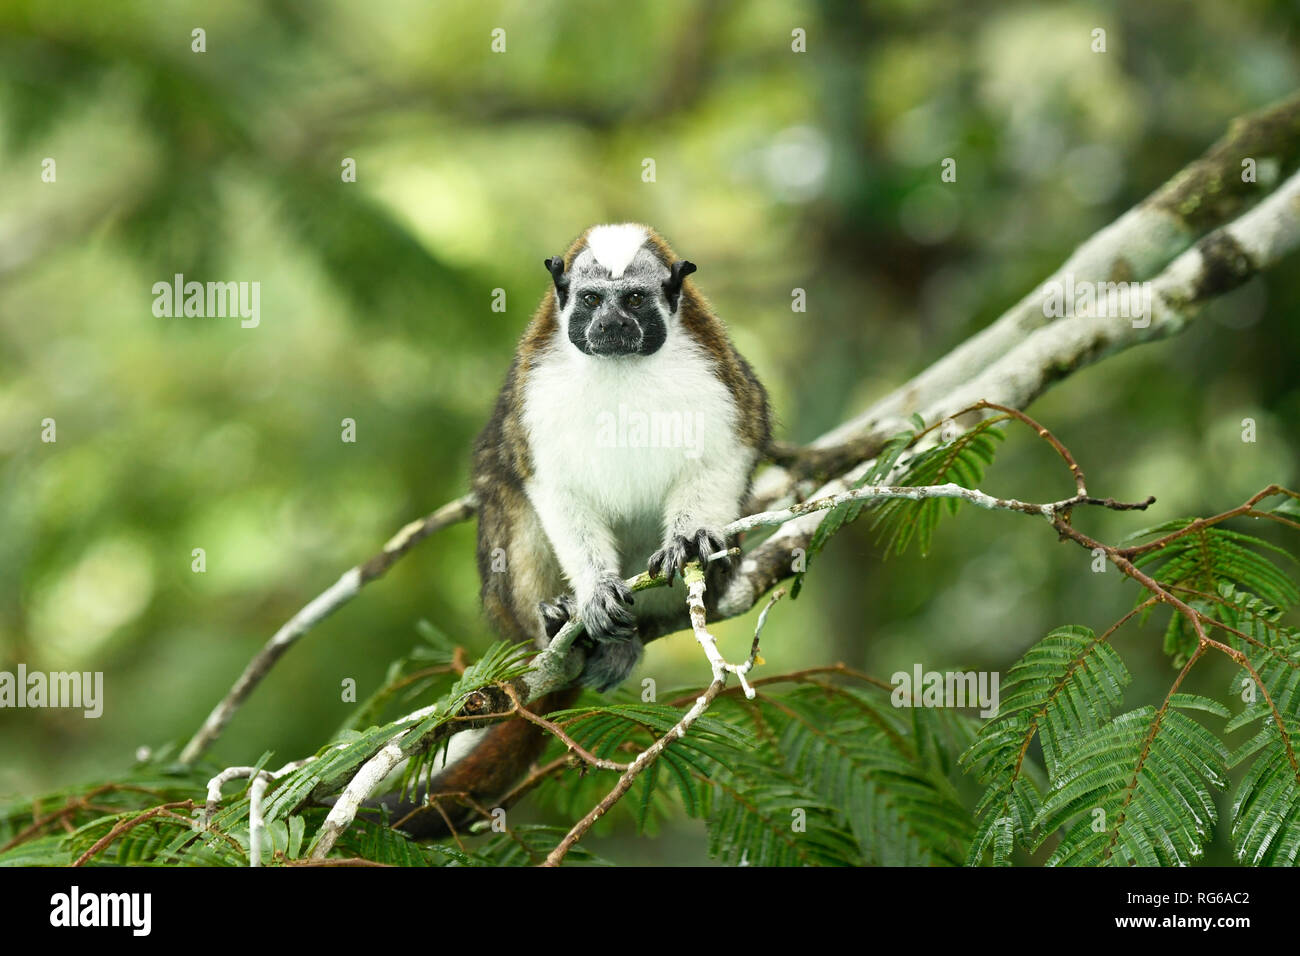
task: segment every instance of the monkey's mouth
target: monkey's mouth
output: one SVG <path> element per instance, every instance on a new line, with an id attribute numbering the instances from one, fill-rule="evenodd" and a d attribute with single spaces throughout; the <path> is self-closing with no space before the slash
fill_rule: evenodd
<path id="1" fill-rule="evenodd" d="M 604 356 L 615 356 L 635 354 L 640 350 L 642 338 L 639 334 L 625 332 L 616 330 L 593 335 L 588 335 L 587 340 L 588 351 L 593 355 Z"/>

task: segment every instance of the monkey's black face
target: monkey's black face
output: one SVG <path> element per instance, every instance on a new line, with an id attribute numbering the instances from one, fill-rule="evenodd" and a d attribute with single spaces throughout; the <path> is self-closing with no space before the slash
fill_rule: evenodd
<path id="1" fill-rule="evenodd" d="M 602 262 L 591 249 L 583 250 L 576 258 L 570 271 L 557 279 L 557 290 L 563 299 L 562 311 L 569 341 L 585 354 L 600 357 L 651 355 L 663 346 L 669 333 L 669 323 L 676 308 L 664 284 L 671 276 L 671 270 L 645 246 L 622 250 L 623 259 L 615 259 L 612 251 L 606 250 L 607 262 Z"/>
<path id="2" fill-rule="evenodd" d="M 575 284 L 572 290 L 573 304 L 568 323 L 568 335 L 571 342 L 586 354 L 594 356 L 651 355 L 665 343 L 667 335 L 665 312 L 667 305 L 657 286 L 635 281 L 634 277 L 626 276 L 619 280 L 587 279 Z"/>
<path id="3" fill-rule="evenodd" d="M 682 297 L 683 281 L 696 267 L 685 259 L 666 264 L 647 242 L 645 226 L 625 225 L 594 227 L 588 234 L 588 244 L 576 256 L 567 272 L 563 257 L 551 257 L 545 263 L 553 278 L 562 325 L 571 343 L 586 355 L 601 357 L 654 355 L 666 342 Z"/>

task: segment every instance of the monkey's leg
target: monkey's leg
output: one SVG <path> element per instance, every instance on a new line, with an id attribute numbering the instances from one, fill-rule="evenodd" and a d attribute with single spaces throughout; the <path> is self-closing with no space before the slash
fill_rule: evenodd
<path id="1" fill-rule="evenodd" d="M 503 482 L 475 482 L 480 501 L 478 559 L 484 609 L 502 638 L 517 641 L 535 641 L 540 648 L 549 640 L 548 627 L 538 609 L 539 601 L 564 589 L 563 575 L 540 523 L 527 498 L 515 487 Z M 393 822 L 402 821 L 399 828 L 417 838 L 435 838 L 447 835 L 447 822 L 460 829 L 478 818 L 478 807 L 490 808 L 524 776 L 545 747 L 546 733 L 532 723 L 516 716 L 485 729 L 458 732 L 449 743 L 447 763 L 426 786 L 418 788 L 415 801 L 401 801 L 394 794 L 369 804 L 386 806 Z M 539 714 L 572 705 L 578 690 L 560 690 L 535 702 L 530 708 Z"/>

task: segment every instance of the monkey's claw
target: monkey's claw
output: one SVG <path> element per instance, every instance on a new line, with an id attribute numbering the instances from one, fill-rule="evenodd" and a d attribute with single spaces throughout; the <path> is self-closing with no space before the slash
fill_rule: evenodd
<path id="1" fill-rule="evenodd" d="M 624 581 L 615 574 L 609 574 L 601 579 L 592 595 L 582 608 L 581 618 L 589 636 L 597 642 L 624 641 L 633 637 L 636 632 L 636 618 L 630 607 L 634 602 L 633 594 Z"/>
<path id="2" fill-rule="evenodd" d="M 538 609 L 542 617 L 547 639 L 553 639 L 562 627 L 572 618 L 576 615 L 576 604 L 572 596 L 566 594 L 558 597 L 552 602 L 539 602 Z"/>
<path id="3" fill-rule="evenodd" d="M 686 564 L 697 558 L 703 562 L 717 552 L 726 550 L 726 543 L 722 535 L 709 529 L 698 529 L 692 536 L 673 535 L 664 546 L 650 557 L 647 570 L 651 577 L 664 576 L 669 584 L 672 584 L 675 576 L 680 573 Z M 717 559 L 725 564 L 730 562 L 729 556 Z"/>

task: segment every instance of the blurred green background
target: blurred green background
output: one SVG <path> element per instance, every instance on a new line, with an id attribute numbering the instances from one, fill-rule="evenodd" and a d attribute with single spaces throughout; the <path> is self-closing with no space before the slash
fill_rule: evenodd
<path id="1" fill-rule="evenodd" d="M 784 440 L 807 441 L 905 380 L 1013 304 L 1081 242 L 1202 152 L 1234 117 L 1290 93 L 1300 80 L 1292 2 L 990 3 L 965 0 L 799 3 L 391 2 L 31 3 L 0 2 L 0 667 L 105 671 L 105 716 L 89 721 L 73 711 L 0 711 L 0 794 L 22 794 L 122 770 L 138 748 L 187 738 L 269 634 L 347 568 L 375 552 L 395 529 L 466 490 L 470 440 L 485 421 L 519 335 L 549 281 L 541 263 L 595 221 L 645 220 L 701 267 L 697 280 L 770 390 Z M 1112 540 L 1147 523 L 1229 507 L 1272 480 L 1295 485 L 1300 431 L 1300 269 L 1283 267 L 1218 302 L 1182 339 L 1134 350 L 1070 379 L 1033 407 L 1084 464 L 1093 493 L 1160 500 L 1148 515 L 1080 515 L 1082 527 Z M 899 668 L 1005 667 L 1054 625 L 1106 626 L 1131 605 L 1136 588 L 1088 571 L 1088 556 L 1014 515 L 966 512 L 940 529 L 932 556 L 883 560 L 864 526 L 843 533 L 816 566 L 802 597 L 773 615 L 765 641 L 766 673 L 842 659 L 884 678 Z M 492 640 L 477 610 L 472 524 L 436 536 L 295 648 L 237 717 L 213 753 L 224 763 L 251 763 L 266 748 L 283 761 L 314 751 L 347 714 L 339 682 L 354 677 L 363 699 L 427 619 L 475 652 Z M 261 282 L 261 326 L 244 330 L 237 319 L 155 318 L 151 286 L 173 277 Z M 1071 487 L 1048 452 L 1017 435 L 988 476 L 987 491 L 1029 499 L 1062 497 Z M 1125 701 L 1146 703 L 1172 680 L 1157 620 L 1118 639 L 1136 679 Z M 618 832 L 592 847 L 626 861 L 702 862 L 705 851 L 693 822 L 657 845 Z M 642 669 L 669 685 L 707 678 L 694 642 L 681 636 L 652 645 Z M 1221 696 L 1231 671 L 1203 667 L 1186 689 Z M 753 619 L 720 625 L 724 652 L 745 647 Z M 939 163 L 957 158 L 957 183 L 940 184 Z M 1258 421 L 1258 443 L 1240 443 L 1242 418 Z M 341 419 L 356 419 L 357 443 L 340 442 Z M 57 420 L 57 443 L 40 442 L 42 419 Z M 807 290 L 808 312 L 791 313 L 793 288 Z M 807 31 L 807 53 L 791 52 L 792 29 Z M 1107 53 L 1090 51 L 1095 27 L 1107 30 Z M 41 182 L 43 158 L 57 160 L 57 182 Z M 206 53 L 191 52 L 193 28 L 206 30 Z M 356 160 L 357 182 L 341 182 L 343 159 Z M 191 572 L 192 549 L 202 547 L 208 571 Z M 505 29 L 506 52 L 490 51 L 493 29 Z M 505 289 L 507 311 L 492 312 L 493 289 Z M 656 182 L 642 182 L 643 159 L 655 159 Z"/>

